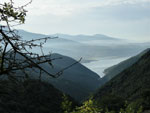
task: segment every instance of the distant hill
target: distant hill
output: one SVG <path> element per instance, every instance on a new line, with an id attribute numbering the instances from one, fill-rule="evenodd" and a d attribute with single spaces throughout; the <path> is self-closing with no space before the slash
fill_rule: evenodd
<path id="1" fill-rule="evenodd" d="M 77 64 L 66 70 L 65 70 L 61 76 L 57 78 L 48 78 L 45 74 L 45 77 L 43 74 L 43 80 L 47 80 L 46 81 L 51 83 L 52 84 L 57 88 L 65 93 L 70 95 L 72 97 L 78 101 L 81 101 L 87 98 L 90 94 L 91 93 L 95 91 L 99 86 L 99 79 L 100 79 L 99 75 L 98 75 L 81 64 L 79 63 Z M 63 59 L 55 60 L 52 63 L 54 68 L 48 67 L 48 64 L 43 64 L 42 67 L 51 73 L 55 73 L 77 61 L 69 57 L 58 54 L 52 54 L 52 58 L 57 58 L 61 57 Z"/>
<path id="2" fill-rule="evenodd" d="M 80 41 L 84 41 L 99 40 L 120 40 L 122 39 L 115 38 L 100 34 L 90 35 L 82 35 L 84 34 L 79 35 L 75 35 L 61 34 L 60 33 L 47 35 L 38 33 L 34 33 L 23 30 L 19 29 L 21 30 L 18 30 L 17 34 L 24 38 L 28 39 L 32 39 L 41 38 L 47 36 L 45 37 L 49 36 L 54 37 L 59 37 L 67 40 L 78 41 L 76 42 Z"/>
<path id="3" fill-rule="evenodd" d="M 55 38 L 47 41 L 49 42 L 56 43 L 60 44 L 60 42 L 63 43 L 68 43 L 66 42 L 72 43 L 70 42 L 75 43 L 74 41 L 67 39 L 61 38 L 63 37 L 59 38 L 57 37 L 59 36 L 48 35 L 35 33 L 29 32 L 22 30 L 20 30 L 16 33 L 23 38 L 25 40 L 29 40 L 43 38 L 48 37 Z"/>
<path id="4" fill-rule="evenodd" d="M 150 49 L 147 49 L 139 59 L 132 65 L 117 75 L 112 79 L 101 87 L 94 96 L 94 99 L 98 101 L 101 103 L 103 99 L 107 97 L 109 103 L 111 99 L 111 97 L 110 95 L 116 95 L 112 97 L 113 98 L 115 98 L 115 96 L 119 96 L 119 100 L 115 100 L 113 99 L 113 105 L 111 106 L 116 107 L 121 101 L 120 97 L 121 98 L 122 98 L 129 101 L 130 102 L 137 102 L 139 105 L 139 103 L 143 105 L 144 109 L 150 109 Z M 116 103 L 114 102 L 118 102 L 118 104 Z"/>
<path id="5" fill-rule="evenodd" d="M 150 50 L 150 48 L 149 48 L 145 50 L 140 53 L 139 54 L 128 59 L 119 63 L 120 64 L 115 65 L 104 70 L 105 76 L 100 80 L 104 83 L 108 81 L 118 74 L 132 65 L 140 59 L 144 54 Z"/>
<path id="6" fill-rule="evenodd" d="M 41 34 L 37 33 L 34 33 L 23 30 L 19 29 L 17 33 L 18 35 L 22 37 L 22 38 L 26 40 L 30 40 L 34 39 L 47 37 L 48 35 Z"/>
<path id="7" fill-rule="evenodd" d="M 81 57 L 83 58 L 82 62 L 89 61 L 99 60 L 100 58 L 111 57 L 117 57 L 115 58 L 122 57 L 128 57 L 138 53 L 139 52 L 149 47 L 150 43 L 130 43 L 126 40 L 124 40 L 107 36 L 105 35 L 98 34 L 94 35 L 85 35 L 83 34 L 79 35 L 75 35 L 59 34 L 47 35 L 35 33 L 28 32 L 23 30 L 19 30 L 18 34 L 21 35 L 22 38 L 26 40 L 37 39 L 35 38 L 52 37 L 59 37 L 59 38 L 48 40 L 43 49 L 45 53 L 53 52 L 51 53 L 57 53 L 71 57 L 77 60 L 78 59 Z M 37 48 L 32 51 L 35 51 L 39 53 L 38 49 Z"/>
<path id="8" fill-rule="evenodd" d="M 79 42 L 89 41 L 98 40 L 111 40 L 109 41 L 116 40 L 117 41 L 118 39 L 118 41 L 122 39 L 119 39 L 115 38 L 100 34 L 90 35 L 84 35 L 82 34 L 78 35 L 74 35 L 62 34 L 58 33 L 51 36 L 56 36 L 61 37 L 65 39 L 73 40 Z"/>
<path id="9" fill-rule="evenodd" d="M 79 102 L 80 102 L 85 99 L 98 88 L 100 83 L 99 79 L 100 79 L 99 75 L 89 69 L 84 66 L 79 62 L 63 72 L 61 76 L 57 78 L 52 78 L 47 75 L 44 73 L 42 73 L 42 75 L 41 79 L 46 82 L 52 84 L 53 86 L 66 94 L 70 95 L 72 97 Z M 51 59 L 55 59 L 56 57 L 56 60 L 53 60 L 52 63 L 53 67 L 48 64 L 49 63 L 44 63 L 39 66 L 43 67 L 46 70 L 52 74 L 55 74 L 65 68 L 71 65 L 77 61 L 69 57 L 58 54 L 54 53 L 56 54 L 47 55 L 46 57 L 50 57 Z M 35 69 L 35 73 L 33 70 L 29 69 L 26 70 L 30 78 L 35 79 L 39 79 L 39 73 L 40 73 L 38 69 Z M 18 59 L 22 59 L 22 57 L 20 55 L 16 54 L 16 58 Z M 62 59 L 57 59 L 57 58 L 61 58 Z M 21 74 L 19 71 L 18 74 Z"/>

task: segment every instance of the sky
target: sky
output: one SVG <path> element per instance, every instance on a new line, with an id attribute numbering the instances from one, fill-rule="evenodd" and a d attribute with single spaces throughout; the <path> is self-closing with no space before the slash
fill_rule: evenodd
<path id="1" fill-rule="evenodd" d="M 28 11 L 25 24 L 17 27 L 17 28 L 26 30 L 32 32 L 40 33 L 45 34 L 53 34 L 57 33 L 70 34 L 74 35 L 77 34 L 84 34 L 88 35 L 98 34 L 102 34 L 114 37 L 133 40 L 144 41 L 150 41 L 150 0 L 33 0 L 31 4 L 26 7 Z M 22 1 L 18 0 L 14 0 L 14 1 L 17 5 L 24 4 L 24 3 L 30 1 L 28 0 L 24 0 Z"/>

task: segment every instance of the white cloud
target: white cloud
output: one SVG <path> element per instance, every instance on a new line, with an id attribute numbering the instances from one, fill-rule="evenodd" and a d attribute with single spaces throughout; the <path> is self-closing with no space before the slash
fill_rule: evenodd
<path id="1" fill-rule="evenodd" d="M 117 5 L 124 4 L 135 4 L 139 3 L 139 4 L 143 3 L 150 2 L 150 0 L 33 0 L 32 4 L 27 7 L 29 8 L 26 8 L 30 11 L 29 14 L 32 15 L 40 15 L 49 14 L 61 16 L 67 16 L 72 14 L 86 11 L 91 8 L 96 7 L 105 7 Z M 14 3 L 21 5 L 22 5 L 30 1 L 31 0 L 22 0 L 24 1 L 18 0 L 14 0 Z M 1 0 L 1 2 L 8 1 L 10 0 Z"/>
<path id="2" fill-rule="evenodd" d="M 29 6 L 29 10 L 30 10 L 32 14 L 40 15 L 43 14 L 51 14 L 61 16 L 65 16 L 72 15 L 72 14 L 86 11 L 91 8 L 96 7 L 107 7 L 116 5 L 127 4 L 140 4 L 148 2 L 150 2 L 150 0 L 91 0 L 93 1 L 89 0 L 59 0 L 55 1 L 57 0 L 33 0 L 33 3 Z"/>

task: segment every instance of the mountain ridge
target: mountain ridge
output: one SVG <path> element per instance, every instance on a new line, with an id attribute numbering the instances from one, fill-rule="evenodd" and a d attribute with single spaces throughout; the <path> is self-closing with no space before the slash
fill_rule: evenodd
<path id="1" fill-rule="evenodd" d="M 58 89 L 64 93 L 69 95 L 77 101 L 80 102 L 83 100 L 84 100 L 93 92 L 98 88 L 99 84 L 99 79 L 100 79 L 99 75 L 89 69 L 83 65 L 79 62 L 70 57 L 58 54 L 49 54 L 51 55 L 46 55 L 45 58 L 55 59 L 57 60 L 52 60 L 52 62 L 51 62 L 53 66 L 50 66 L 49 63 L 45 63 L 38 65 L 40 66 L 45 70 L 50 73 L 54 75 L 59 72 L 62 71 L 62 74 L 57 78 L 53 78 L 46 75 L 48 74 L 42 73 L 41 80 L 42 80 L 53 85 L 54 87 Z M 39 79 L 40 70 L 36 68 L 33 70 L 29 68 L 27 69 L 26 70 L 26 74 L 28 74 L 30 79 Z M 17 54 L 15 54 L 17 59 L 20 60 L 24 59 L 23 58 L 21 55 Z M 75 63 L 77 63 L 64 71 L 63 69 L 73 64 Z M 21 71 L 17 71 L 16 74 L 18 75 L 22 75 L 22 73 Z M 9 53 L 12 54 L 13 54 L 13 52 Z M 62 59 L 59 59 L 60 58 Z"/>
<path id="2" fill-rule="evenodd" d="M 144 54 L 141 57 L 138 61 L 120 73 L 114 77 L 109 81 L 101 87 L 99 89 L 94 95 L 94 99 L 98 100 L 101 104 L 101 99 L 106 95 L 113 95 L 121 97 L 130 102 L 138 102 L 138 103 L 143 105 L 144 109 L 145 110 L 150 109 L 150 73 L 150 51 L 148 48 L 148 51 Z"/>
<path id="3" fill-rule="evenodd" d="M 103 84 L 108 81 L 110 80 L 118 74 L 122 72 L 124 70 L 131 66 L 135 63 L 146 53 L 150 50 L 150 48 L 148 48 L 138 54 L 134 56 L 129 58 L 126 60 L 119 63 L 104 70 L 105 76 L 102 78 Z"/>
<path id="4" fill-rule="evenodd" d="M 87 98 L 90 94 L 91 93 L 95 91 L 99 86 L 99 81 L 100 77 L 94 72 L 90 70 L 86 67 L 79 63 L 76 64 L 63 72 L 63 73 L 59 78 L 55 79 L 52 78 L 48 80 L 46 78 L 46 80 L 52 84 L 57 88 L 62 91 L 68 94 L 76 100 L 79 101 L 81 101 Z M 62 59 L 58 60 L 54 60 L 52 63 L 54 68 L 50 70 L 46 70 L 53 73 L 57 72 L 61 70 L 61 69 L 66 67 L 76 62 L 78 62 L 77 61 L 70 57 L 58 54 L 53 54 L 51 55 L 52 57 L 50 58 L 55 58 L 62 57 Z M 55 71 L 53 72 L 53 69 Z"/>

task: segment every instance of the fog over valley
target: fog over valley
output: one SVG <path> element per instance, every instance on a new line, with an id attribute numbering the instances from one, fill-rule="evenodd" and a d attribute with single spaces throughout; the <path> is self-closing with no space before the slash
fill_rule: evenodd
<path id="1" fill-rule="evenodd" d="M 82 56 L 82 60 L 81 63 L 87 67 L 101 76 L 104 76 L 104 72 L 103 74 L 104 69 L 105 69 L 118 63 L 128 58 L 137 54 L 143 50 L 149 47 L 150 43 L 150 42 L 143 43 L 133 42 L 129 40 L 126 40 L 112 37 L 104 35 L 99 34 L 93 35 L 76 35 L 58 34 L 48 35 L 33 33 L 28 32 L 23 30 L 19 30 L 19 36 L 20 34 L 23 38 L 24 39 L 28 40 L 33 39 L 45 37 L 53 37 L 44 44 L 43 51 L 46 54 L 50 52 L 51 53 L 57 53 L 74 58 L 75 60 L 79 60 Z M 39 48 L 32 50 L 40 53 Z"/>
<path id="2" fill-rule="evenodd" d="M 0 0 L 0 113 L 150 113 L 150 0 Z"/>

